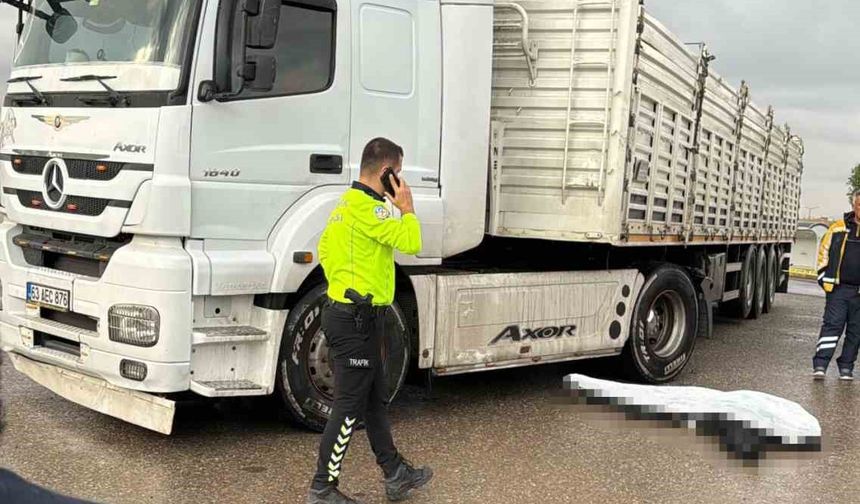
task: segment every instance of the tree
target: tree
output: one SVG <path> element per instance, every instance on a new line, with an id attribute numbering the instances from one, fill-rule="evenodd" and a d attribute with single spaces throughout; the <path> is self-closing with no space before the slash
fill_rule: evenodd
<path id="1" fill-rule="evenodd" d="M 853 195 L 855 191 L 860 190 L 860 164 L 857 164 L 853 169 L 847 183 L 849 190 L 848 194 L 849 198 Z"/>

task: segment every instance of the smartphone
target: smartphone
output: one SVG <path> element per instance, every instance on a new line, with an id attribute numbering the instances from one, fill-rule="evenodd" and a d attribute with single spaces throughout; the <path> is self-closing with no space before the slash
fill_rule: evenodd
<path id="1" fill-rule="evenodd" d="M 388 194 L 395 195 L 395 191 L 392 185 L 390 179 L 392 175 L 399 188 L 401 182 L 391 167 L 387 167 L 383 172 L 381 176 L 381 181 L 385 190 Z"/>

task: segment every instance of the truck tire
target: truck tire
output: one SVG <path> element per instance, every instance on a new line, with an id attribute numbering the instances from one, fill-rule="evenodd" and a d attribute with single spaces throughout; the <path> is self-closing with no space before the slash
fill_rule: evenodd
<path id="1" fill-rule="evenodd" d="M 314 431 L 322 432 L 330 414 L 333 401 L 334 377 L 324 333 L 321 327 L 321 315 L 326 298 L 326 285 L 321 285 L 312 289 L 303 296 L 289 313 L 283 333 L 279 354 L 276 379 L 276 393 L 288 417 L 294 422 Z M 386 360 L 390 393 L 389 400 L 393 400 L 403 383 L 408 368 L 410 351 L 409 335 L 402 310 L 395 302 L 386 314 L 386 336 L 383 343 Z"/>
<path id="2" fill-rule="evenodd" d="M 629 338 L 622 354 L 622 364 L 627 375 L 633 379 L 650 383 L 664 383 L 676 378 L 689 361 L 697 338 L 699 304 L 694 286 L 687 272 L 675 265 L 662 265 L 649 274 L 632 314 Z"/>
<path id="3" fill-rule="evenodd" d="M 765 251 L 765 246 L 760 246 L 756 248 L 754 255 L 754 291 L 751 310 L 748 316 L 749 319 L 758 319 L 763 312 L 767 290 L 768 275 L 767 272 L 767 255 Z"/>
<path id="4" fill-rule="evenodd" d="M 766 293 L 763 311 L 765 313 L 769 313 L 775 304 L 777 287 L 779 282 L 779 266 L 777 258 L 777 253 L 775 245 L 768 246 L 766 271 L 767 277 Z"/>
<path id="5" fill-rule="evenodd" d="M 739 296 L 736 300 L 732 301 L 729 307 L 729 313 L 738 318 L 743 319 L 749 317 L 753 304 L 755 288 L 755 246 L 750 246 L 743 252 L 743 256 L 741 269 L 738 273 L 738 282 Z"/>
<path id="6" fill-rule="evenodd" d="M 787 293 L 789 284 L 790 250 L 788 253 L 781 245 L 775 247 L 776 249 L 776 256 L 777 282 L 776 293 Z"/>

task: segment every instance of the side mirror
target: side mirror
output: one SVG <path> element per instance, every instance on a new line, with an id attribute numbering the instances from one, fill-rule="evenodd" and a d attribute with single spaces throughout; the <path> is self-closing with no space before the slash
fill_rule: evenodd
<path id="1" fill-rule="evenodd" d="M 241 85 L 241 79 L 237 82 L 237 72 L 233 71 L 233 61 L 243 61 L 245 52 L 244 38 L 247 15 L 244 8 L 244 3 L 239 0 L 221 0 L 218 9 L 215 40 L 215 56 L 212 80 L 201 82 L 198 91 L 198 98 L 202 103 L 227 98 L 238 95 L 241 91 L 237 84 Z"/>
<path id="2" fill-rule="evenodd" d="M 276 61 L 275 57 L 266 55 L 249 56 L 243 69 L 243 77 L 246 87 L 251 90 L 261 92 L 272 91 L 276 77 Z"/>
<path id="3" fill-rule="evenodd" d="M 45 29 L 51 39 L 60 44 L 67 42 L 77 31 L 78 24 L 74 17 L 65 10 L 60 10 L 51 15 L 46 22 Z"/>
<path id="4" fill-rule="evenodd" d="M 276 75 L 276 61 L 273 56 L 263 55 L 248 56 L 248 49 L 270 49 L 274 47 L 277 39 L 277 30 L 280 14 L 281 0 L 222 0 L 219 6 L 216 30 L 216 55 L 214 65 L 214 75 L 212 80 L 202 82 L 198 90 L 198 99 L 202 102 L 227 100 L 237 96 L 246 88 L 256 91 L 270 91 L 273 87 Z"/>
<path id="5" fill-rule="evenodd" d="M 248 34 L 246 44 L 248 48 L 257 49 L 271 49 L 275 46 L 277 39 L 279 21 L 282 3 L 282 0 L 259 0 L 259 8 L 257 14 L 248 18 Z"/>

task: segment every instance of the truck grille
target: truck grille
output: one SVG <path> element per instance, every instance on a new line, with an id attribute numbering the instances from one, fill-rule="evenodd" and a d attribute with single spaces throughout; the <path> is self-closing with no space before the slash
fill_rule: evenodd
<path id="1" fill-rule="evenodd" d="M 64 158 L 70 178 L 75 179 L 105 181 L 112 180 L 121 172 L 125 170 L 144 171 L 152 171 L 154 166 L 141 164 L 112 162 L 93 160 L 69 159 Z M 18 173 L 29 175 L 42 175 L 45 165 L 52 158 L 41 156 L 10 156 L 13 169 Z"/>
<path id="2" fill-rule="evenodd" d="M 13 243 L 22 249 L 26 263 L 32 266 L 45 267 L 61 271 L 93 277 L 101 277 L 114 252 L 131 241 L 131 237 L 127 235 L 121 235 L 115 238 L 108 239 L 63 233 L 52 232 L 36 228 L 30 228 L 13 238 Z"/>
<path id="3" fill-rule="evenodd" d="M 100 216 L 104 211 L 108 207 L 130 208 L 132 202 L 77 196 L 68 196 L 62 207 L 55 210 L 50 208 L 44 203 L 44 199 L 41 193 L 34 191 L 29 191 L 9 188 L 5 188 L 5 192 L 16 194 L 21 205 L 28 208 L 54 212 L 88 216 Z"/>

